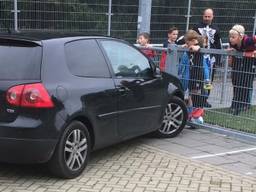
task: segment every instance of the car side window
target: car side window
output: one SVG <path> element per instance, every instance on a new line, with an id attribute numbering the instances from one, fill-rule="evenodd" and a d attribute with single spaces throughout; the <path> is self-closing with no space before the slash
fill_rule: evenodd
<path id="1" fill-rule="evenodd" d="M 106 53 L 111 63 L 115 76 L 120 77 L 130 77 L 147 78 L 152 77 L 152 70 L 149 63 L 148 59 L 136 49 L 124 43 L 116 41 L 112 41 L 104 40 L 102 41 L 101 42 L 102 46 Z"/>
<path id="2" fill-rule="evenodd" d="M 88 40 L 82 40 L 74 41 L 70 42 L 65 45 L 65 51 L 67 63 L 68 66 L 70 71 L 73 75 L 85 77 L 110 77 L 110 73 L 107 64 L 101 51 L 98 46 L 97 42 L 95 40 L 91 39 L 86 39 Z"/>

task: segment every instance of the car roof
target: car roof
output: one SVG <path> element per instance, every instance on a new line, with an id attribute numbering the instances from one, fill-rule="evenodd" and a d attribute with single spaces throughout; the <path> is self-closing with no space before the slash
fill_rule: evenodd
<path id="1" fill-rule="evenodd" d="M 68 38 L 72 38 L 73 37 L 75 39 L 79 37 L 88 38 L 102 38 L 113 39 L 113 38 L 105 36 L 100 36 L 90 35 L 80 32 L 15 32 L 11 33 L 0 33 L 0 38 L 17 39 L 29 41 L 40 41 L 52 39 Z"/>

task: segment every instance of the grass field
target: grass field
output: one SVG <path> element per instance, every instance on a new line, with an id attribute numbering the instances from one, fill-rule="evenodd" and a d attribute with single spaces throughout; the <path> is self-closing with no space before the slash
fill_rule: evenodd
<path id="1" fill-rule="evenodd" d="M 222 127 L 229 128 L 245 132 L 254 133 L 256 134 L 256 106 L 255 106 L 245 112 L 242 112 L 238 115 L 233 115 L 229 112 L 229 108 L 216 109 L 212 109 L 206 110 L 206 112 L 204 118 L 205 123 L 207 123 L 220 126 Z"/>

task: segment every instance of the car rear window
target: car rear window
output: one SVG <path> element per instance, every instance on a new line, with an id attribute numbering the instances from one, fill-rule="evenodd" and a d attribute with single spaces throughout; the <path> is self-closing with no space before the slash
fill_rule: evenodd
<path id="1" fill-rule="evenodd" d="M 0 80 L 25 80 L 40 79 L 40 71 L 42 55 L 42 48 L 34 43 L 33 42 L 29 43 L 28 42 L 24 43 L 12 41 L 6 41 L 0 40 Z"/>

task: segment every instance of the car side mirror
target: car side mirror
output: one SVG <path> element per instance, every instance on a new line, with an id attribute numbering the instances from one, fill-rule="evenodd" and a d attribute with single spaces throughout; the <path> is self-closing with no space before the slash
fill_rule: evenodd
<path id="1" fill-rule="evenodd" d="M 149 60 L 149 63 L 151 67 L 153 74 L 154 77 L 157 78 L 161 78 L 162 77 L 160 68 L 158 67 L 157 66 L 152 60 Z"/>
<path id="2" fill-rule="evenodd" d="M 161 78 L 162 77 L 160 68 L 158 67 L 156 67 L 154 73 L 154 77 L 159 78 Z"/>

